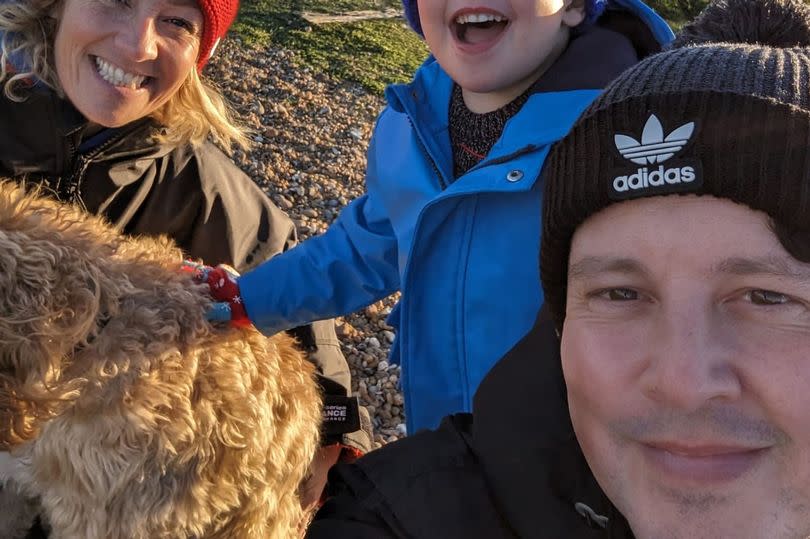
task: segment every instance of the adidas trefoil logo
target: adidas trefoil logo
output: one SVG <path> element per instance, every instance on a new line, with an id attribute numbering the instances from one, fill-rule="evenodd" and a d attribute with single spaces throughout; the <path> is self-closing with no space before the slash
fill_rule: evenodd
<path id="1" fill-rule="evenodd" d="M 693 121 L 681 126 L 673 131 L 664 139 L 663 128 L 658 118 L 653 113 L 644 126 L 641 143 L 629 136 L 618 134 L 614 135 L 615 144 L 622 156 L 631 161 L 640 165 L 661 163 L 672 157 L 683 148 L 692 136 L 695 125 Z"/>
<path id="2" fill-rule="evenodd" d="M 690 122 L 680 126 L 665 137 L 662 124 L 655 114 L 651 114 L 644 126 L 640 142 L 630 136 L 619 134 L 614 134 L 615 147 L 625 159 L 642 166 L 633 174 L 618 176 L 614 178 L 612 185 L 615 198 L 627 198 L 631 196 L 644 196 L 643 190 L 654 188 L 656 193 L 683 191 L 687 188 L 683 184 L 694 182 L 697 176 L 694 166 L 666 167 L 661 164 L 673 157 L 686 146 L 695 131 L 695 122 Z M 654 168 L 650 165 L 659 164 Z"/>

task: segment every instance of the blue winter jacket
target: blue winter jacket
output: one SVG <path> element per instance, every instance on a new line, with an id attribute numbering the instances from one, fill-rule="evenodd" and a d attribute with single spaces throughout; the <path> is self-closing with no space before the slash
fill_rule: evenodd
<path id="1" fill-rule="evenodd" d="M 471 409 L 473 394 L 487 371 L 530 329 L 542 301 L 539 272 L 541 190 L 540 171 L 551 144 L 560 139 L 611 78 L 649 52 L 672 40 L 672 32 L 663 20 L 639 0 L 618 0 L 602 21 L 617 20 L 616 28 L 634 28 L 632 37 L 593 26 L 571 41 L 565 52 L 544 75 L 523 107 L 506 125 L 501 136 L 484 160 L 454 181 L 448 121 L 452 81 L 433 58 L 427 60 L 410 84 L 390 86 L 385 93 L 389 104 L 379 116 L 368 153 L 367 192 L 347 206 L 325 234 L 310 239 L 242 276 L 239 281 L 248 316 L 261 331 L 270 334 L 314 320 L 352 313 L 400 289 L 403 296 L 388 320 L 398 334 L 391 351 L 392 361 L 401 362 L 408 432 L 437 426 L 442 416 Z"/>

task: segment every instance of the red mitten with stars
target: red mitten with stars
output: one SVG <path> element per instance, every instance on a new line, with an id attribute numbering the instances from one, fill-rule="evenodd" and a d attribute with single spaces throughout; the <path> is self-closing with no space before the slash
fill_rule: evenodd
<path id="1" fill-rule="evenodd" d="M 208 284 L 211 296 L 216 302 L 206 314 L 208 320 L 214 322 L 227 322 L 236 327 L 247 327 L 252 324 L 248 317 L 241 296 L 238 284 L 238 272 L 229 266 L 225 265 L 220 265 L 213 267 L 200 264 L 188 260 L 183 263 L 182 270 L 191 273 L 195 282 Z"/>

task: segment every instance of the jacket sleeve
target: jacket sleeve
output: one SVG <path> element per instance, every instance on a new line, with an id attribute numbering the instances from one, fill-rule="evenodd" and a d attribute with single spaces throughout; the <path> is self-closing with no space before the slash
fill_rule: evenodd
<path id="1" fill-rule="evenodd" d="M 338 513 L 332 516 L 324 516 L 312 522 L 307 531 L 306 539 L 396 539 L 400 537 L 387 530 L 384 522 L 380 521 L 374 513 L 361 507 L 354 506 L 354 502 L 349 499 L 334 499 L 327 502 L 328 507 L 336 505 Z M 346 507 L 341 510 L 341 505 Z"/>
<path id="2" fill-rule="evenodd" d="M 212 265 L 226 263 L 243 272 L 263 261 L 286 250 L 297 241 L 293 221 L 266 196 L 258 186 L 213 144 L 206 143 L 197 147 L 181 146 L 158 155 L 135 159 L 127 157 L 119 162 L 100 162 L 89 167 L 83 185 L 82 199 L 89 211 L 102 214 L 128 235 L 166 235 L 174 240 L 186 255 Z"/>
<path id="3" fill-rule="evenodd" d="M 325 233 L 307 240 L 300 245 L 262 264 L 239 279 L 240 289 L 250 319 L 259 329 L 268 334 L 316 320 L 348 314 L 389 295 L 400 288 L 397 258 L 397 242 L 385 209 L 374 194 L 367 193 L 349 204 Z"/>
<path id="4" fill-rule="evenodd" d="M 197 204 L 195 219 L 185 248 L 191 257 L 200 258 L 209 265 L 223 263 L 230 264 L 240 272 L 244 272 L 264 261 L 285 251 L 297 243 L 297 238 L 294 223 L 281 209 L 277 207 L 257 185 L 229 159 L 212 145 L 208 144 L 195 151 L 195 159 L 187 163 L 180 173 L 199 176 L 201 196 Z"/>
<path id="5" fill-rule="evenodd" d="M 341 464 L 331 469 L 328 485 L 328 498 L 308 527 L 305 539 L 396 539 L 406 537 L 399 531 L 393 516 L 388 511 L 380 509 L 385 507 L 379 504 L 379 498 L 372 483 L 354 465 Z"/>

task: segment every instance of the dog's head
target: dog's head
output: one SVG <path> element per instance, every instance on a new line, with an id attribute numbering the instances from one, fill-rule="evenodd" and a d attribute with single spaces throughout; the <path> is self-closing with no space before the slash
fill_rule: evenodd
<path id="1" fill-rule="evenodd" d="M 209 328 L 202 317 L 208 300 L 201 288 L 189 286 L 189 277 L 177 271 L 183 254 L 166 239 L 128 241 L 100 219 L 88 216 L 76 207 L 66 206 L 28 191 L 12 182 L 0 182 L 0 450 L 10 448 L 35 437 L 42 422 L 63 412 L 122 366 L 121 355 L 143 356 L 144 350 L 170 340 L 175 347 Z M 117 338 L 124 333 L 129 336 L 130 342 Z"/>

